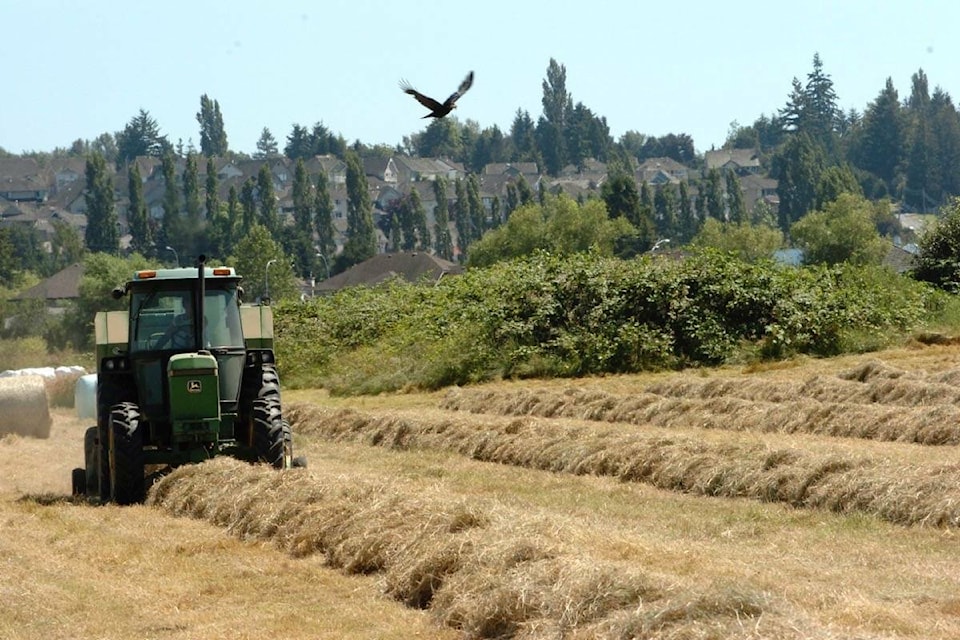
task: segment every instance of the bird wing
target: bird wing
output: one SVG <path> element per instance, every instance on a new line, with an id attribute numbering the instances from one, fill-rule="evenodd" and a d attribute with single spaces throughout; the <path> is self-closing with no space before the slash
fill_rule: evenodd
<path id="1" fill-rule="evenodd" d="M 442 108 L 443 105 L 434 99 L 415 90 L 407 81 L 404 80 L 400 82 L 400 88 L 407 94 L 411 95 L 421 104 L 431 110 L 435 111 Z"/>
<path id="2" fill-rule="evenodd" d="M 474 80 L 474 72 L 471 70 L 460 84 L 456 92 L 455 92 L 448 97 L 444 104 L 446 106 L 452 106 L 465 92 L 471 88 Z"/>

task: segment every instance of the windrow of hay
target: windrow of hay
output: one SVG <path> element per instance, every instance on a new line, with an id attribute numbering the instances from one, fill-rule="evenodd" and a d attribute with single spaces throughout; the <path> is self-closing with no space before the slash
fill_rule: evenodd
<path id="1" fill-rule="evenodd" d="M 654 577 L 628 563 L 590 558 L 588 550 L 570 541 L 581 535 L 542 516 L 538 517 L 488 501 L 453 496 L 441 486 L 410 485 L 401 480 L 327 474 L 311 470 L 280 472 L 223 457 L 201 464 L 182 467 L 153 485 L 147 502 L 173 514 L 204 519 L 226 528 L 240 538 L 271 542 L 295 556 L 322 552 L 331 566 L 353 573 L 380 573 L 385 593 L 409 605 L 428 609 L 439 622 L 477 638 L 519 638 L 562 637 L 578 631 L 595 638 L 650 637 L 700 637 L 695 631 L 711 628 L 717 637 L 748 638 L 757 627 L 784 638 L 806 637 L 791 627 L 764 593 L 736 593 L 714 584 L 685 589 L 672 580 Z"/>
<path id="2" fill-rule="evenodd" d="M 673 376 L 642 388 L 642 392 L 671 397 L 704 399 L 726 397 L 765 402 L 786 402 L 800 398 L 827 403 L 876 404 L 912 406 L 918 407 L 943 404 L 960 405 L 960 387 L 952 382 L 960 373 L 948 371 L 929 376 L 897 369 L 875 359 L 833 376 L 816 375 L 804 381 L 790 381 L 760 378 L 755 376 L 731 377 L 720 377 L 706 380 L 686 375 Z"/>
<path id="3" fill-rule="evenodd" d="M 49 437 L 52 421 L 44 378 L 37 375 L 20 375 L 0 378 L 0 435 L 11 434 L 41 438 Z"/>
<path id="4" fill-rule="evenodd" d="M 596 389 L 571 386 L 561 390 L 524 388 L 511 390 L 453 389 L 440 401 L 440 408 L 447 410 L 515 416 L 556 417 L 663 427 L 681 427 L 777 433 L 801 433 L 928 445 L 954 445 L 960 443 L 960 405 L 944 404 L 913 406 L 840 402 L 824 402 L 804 398 L 772 401 L 751 400 L 729 395 L 709 393 L 702 397 L 688 388 L 683 394 L 671 395 L 643 392 L 627 395 L 612 394 Z M 722 388 L 728 383 L 708 383 Z"/>
<path id="5" fill-rule="evenodd" d="M 629 432 L 613 427 L 603 430 L 532 418 L 506 418 L 465 414 L 452 417 L 415 412 L 372 413 L 346 409 L 332 410 L 304 404 L 292 404 L 286 412 L 298 433 L 315 435 L 333 441 L 359 442 L 377 446 L 450 451 L 479 460 L 556 472 L 615 477 L 626 481 L 647 483 L 660 488 L 701 495 L 783 502 L 797 507 L 825 509 L 836 512 L 864 512 L 902 525 L 960 526 L 960 465 L 907 464 L 850 453 L 820 454 L 793 448 L 773 449 L 757 442 L 704 442 L 689 436 Z"/>

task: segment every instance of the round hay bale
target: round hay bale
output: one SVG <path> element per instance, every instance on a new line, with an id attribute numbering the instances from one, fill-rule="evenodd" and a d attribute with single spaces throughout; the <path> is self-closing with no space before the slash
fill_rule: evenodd
<path id="1" fill-rule="evenodd" d="M 79 377 L 76 382 L 74 392 L 74 405 L 77 416 L 82 419 L 96 419 L 96 404 L 97 374 L 87 374 Z"/>
<path id="2" fill-rule="evenodd" d="M 49 437 L 52 420 L 50 413 L 44 378 L 38 375 L 20 375 L 0 379 L 0 435 L 13 434 L 41 438 Z"/>

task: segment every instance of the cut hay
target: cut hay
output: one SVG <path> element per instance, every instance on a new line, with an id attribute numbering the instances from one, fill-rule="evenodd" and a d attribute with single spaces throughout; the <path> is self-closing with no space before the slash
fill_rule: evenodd
<path id="1" fill-rule="evenodd" d="M 10 434 L 41 438 L 49 437 L 52 420 L 49 408 L 45 379 L 38 375 L 21 375 L 17 376 L 0 377 L 0 436 Z"/>
<path id="2" fill-rule="evenodd" d="M 554 472 L 607 476 L 675 491 L 706 496 L 746 498 L 843 513 L 865 513 L 902 525 L 925 525 L 960 528 L 960 465 L 910 465 L 853 453 L 820 454 L 791 448 L 772 448 L 756 442 L 706 442 L 688 436 L 625 430 L 616 427 L 591 429 L 556 421 L 463 415 L 454 418 L 422 412 L 395 412 L 385 415 L 344 409 L 332 410 L 294 403 L 285 412 L 298 432 L 326 439 L 405 449 L 437 450 L 456 453 L 478 460 Z"/>
<path id="3" fill-rule="evenodd" d="M 560 391 L 549 389 L 525 389 L 498 391 L 454 389 L 447 393 L 439 405 L 444 410 L 510 416 L 532 416 L 577 419 L 672 428 L 696 428 L 769 433 L 800 433 L 930 445 L 960 445 L 960 398 L 954 403 L 951 396 L 936 390 L 947 385 L 920 385 L 902 380 L 881 382 L 868 393 L 877 398 L 875 402 L 829 402 L 803 396 L 801 390 L 810 391 L 809 383 L 788 393 L 778 390 L 765 394 L 758 392 L 758 388 L 771 383 L 744 384 L 748 398 L 741 397 L 745 390 L 729 382 L 715 383 L 684 382 L 661 384 L 634 394 L 612 394 L 595 389 L 571 387 Z M 827 383 L 817 381 L 816 388 L 829 387 Z"/>
<path id="4" fill-rule="evenodd" d="M 182 467 L 153 485 L 147 503 L 176 515 L 206 519 L 245 539 L 267 541 L 293 555 L 322 554 L 330 565 L 346 572 L 379 574 L 384 592 L 407 605 L 427 609 L 438 623 L 460 630 L 469 638 L 756 637 L 757 630 L 783 638 L 822 637 L 822 629 L 797 630 L 785 624 L 779 603 L 765 593 L 706 585 L 686 586 L 669 577 L 654 575 L 631 563 L 591 557 L 591 550 L 578 543 L 590 525 L 556 521 L 483 499 L 451 495 L 440 485 L 427 486 L 409 481 L 301 470 L 281 472 L 223 457 L 201 464 Z"/>

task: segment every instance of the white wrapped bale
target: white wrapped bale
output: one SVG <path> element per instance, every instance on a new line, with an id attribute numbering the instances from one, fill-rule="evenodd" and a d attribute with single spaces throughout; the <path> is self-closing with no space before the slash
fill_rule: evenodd
<path id="1" fill-rule="evenodd" d="M 49 437 L 52 420 L 50 413 L 44 378 L 39 375 L 22 375 L 10 377 L 0 378 L 0 436 L 8 434 L 16 434 L 30 437 L 45 438 Z"/>
<path id="2" fill-rule="evenodd" d="M 97 374 L 87 374 L 78 378 L 75 385 L 74 404 L 77 416 L 82 419 L 96 419 L 96 400 Z"/>

